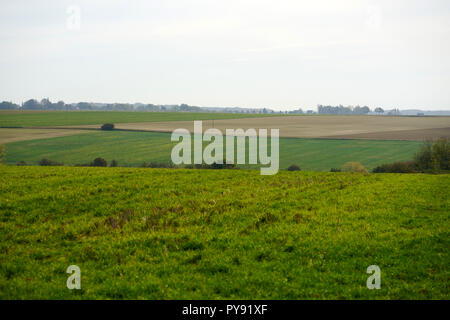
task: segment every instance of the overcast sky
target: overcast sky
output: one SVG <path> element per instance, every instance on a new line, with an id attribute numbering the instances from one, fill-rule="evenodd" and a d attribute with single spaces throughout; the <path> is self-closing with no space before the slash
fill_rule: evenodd
<path id="1" fill-rule="evenodd" d="M 312 108 L 318 104 L 353 105 L 450 110 L 450 0 L 391 0 L 387 1 L 319 0 L 310 1 L 290 0 L 141 0 L 88 0 L 84 1 L 44 0 L 0 0 L 0 99 L 19 103 L 27 99 L 49 97 L 52 101 L 127 102 L 213 106 L 267 107 L 275 109 Z"/>

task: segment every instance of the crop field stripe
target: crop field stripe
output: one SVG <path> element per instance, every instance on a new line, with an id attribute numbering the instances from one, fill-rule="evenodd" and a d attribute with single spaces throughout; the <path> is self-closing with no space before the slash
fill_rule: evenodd
<path id="1" fill-rule="evenodd" d="M 81 125 L 88 125 L 110 123 L 150 122 L 175 121 L 185 121 L 202 120 L 223 119 L 252 118 L 275 116 L 280 116 L 277 114 L 248 114 L 218 113 L 170 112 L 119 112 L 97 111 L 77 111 L 55 112 L 43 112 L 0 112 L 0 127 L 21 127 L 58 126 Z"/>
<path id="2" fill-rule="evenodd" d="M 36 164 L 42 157 L 72 165 L 77 164 L 88 163 L 97 157 L 102 157 L 109 161 L 115 159 L 122 165 L 136 166 L 146 162 L 170 162 L 171 150 L 176 143 L 170 141 L 170 133 L 130 132 L 118 132 L 92 131 L 94 132 L 68 136 L 37 140 L 16 142 L 7 144 L 6 164 L 13 165 L 20 161 L 24 161 L 30 164 Z M 284 169 L 294 163 L 298 165 L 304 170 L 311 170 L 328 171 L 333 167 L 341 167 L 346 161 L 359 161 L 369 169 L 381 164 L 401 160 L 410 160 L 421 146 L 422 142 L 410 141 L 349 140 L 306 139 L 292 138 L 280 138 L 280 168 Z"/>

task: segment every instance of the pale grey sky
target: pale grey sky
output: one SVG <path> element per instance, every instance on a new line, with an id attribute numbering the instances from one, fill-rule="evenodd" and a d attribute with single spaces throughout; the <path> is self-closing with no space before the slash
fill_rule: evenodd
<path id="1" fill-rule="evenodd" d="M 184 103 L 201 106 L 269 107 L 275 109 L 311 108 L 318 104 L 353 105 L 450 110 L 450 0 L 397 0 L 381 1 L 359 0 L 317 0 L 311 1 L 289 0 L 140 0 L 18 0 L 12 1 L 0 0 L 0 100 L 11 100 L 19 103 L 27 99 L 48 97 L 53 101 L 137 102 L 161 104 Z"/>

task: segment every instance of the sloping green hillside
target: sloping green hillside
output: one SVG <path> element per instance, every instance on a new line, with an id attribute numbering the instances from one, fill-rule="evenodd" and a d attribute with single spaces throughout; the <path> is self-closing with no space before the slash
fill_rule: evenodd
<path id="1" fill-rule="evenodd" d="M 224 170 L 38 167 L 2 167 L 0 171 L 0 299 L 54 298 L 197 299 L 231 298 L 269 299 L 365 298 L 448 299 L 449 259 L 449 175 L 398 174 L 367 175 L 338 173 L 281 172 L 274 176 L 261 176 L 258 171 Z M 369 290 L 366 286 L 366 268 L 377 264 L 381 269 L 381 290 Z M 78 265 L 81 269 L 81 290 L 67 290 L 68 265 Z"/>

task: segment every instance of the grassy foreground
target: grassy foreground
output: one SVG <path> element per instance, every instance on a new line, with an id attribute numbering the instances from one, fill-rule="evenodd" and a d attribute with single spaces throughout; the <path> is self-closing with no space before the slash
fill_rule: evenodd
<path id="1" fill-rule="evenodd" d="M 273 116 L 278 116 L 281 114 L 242 114 L 220 113 L 168 112 L 130 112 L 108 111 L 13 111 L 0 111 L 0 127 L 55 126 L 82 125 L 113 123 L 144 122 L 177 121 L 209 120 L 212 119 L 226 119 L 249 118 Z"/>
<path id="2" fill-rule="evenodd" d="M 30 164 L 36 164 L 43 158 L 47 158 L 67 164 L 76 165 L 74 164 L 88 163 L 97 157 L 102 157 L 109 161 L 116 159 L 121 166 L 138 166 L 144 162 L 169 162 L 172 149 L 176 143 L 171 142 L 169 133 L 112 131 L 112 132 L 97 131 L 70 136 L 16 142 L 7 144 L 6 164 L 13 165 L 20 161 L 24 161 Z M 411 159 L 423 143 L 418 141 L 341 140 L 319 139 L 280 138 L 280 168 L 285 169 L 290 165 L 295 163 L 304 170 L 317 171 L 328 171 L 333 167 L 339 168 L 348 161 L 359 161 L 369 170 L 379 165 L 391 162 Z M 205 142 L 204 147 L 209 143 Z"/>
<path id="3" fill-rule="evenodd" d="M 387 298 L 404 299 L 421 298 L 448 299 L 449 289 L 449 175 L 397 174 L 368 175 L 337 173 L 283 172 L 273 176 L 261 176 L 258 171 L 234 170 L 189 170 L 114 168 L 16 167 L 1 166 L 0 171 L 0 298 L 87 299 L 109 298 L 188 299 L 246 298 L 251 299 L 334 299 Z M 73 263 L 81 268 L 81 290 L 67 290 L 65 269 Z M 381 268 L 381 290 L 366 289 L 366 267 L 374 264 Z"/>

